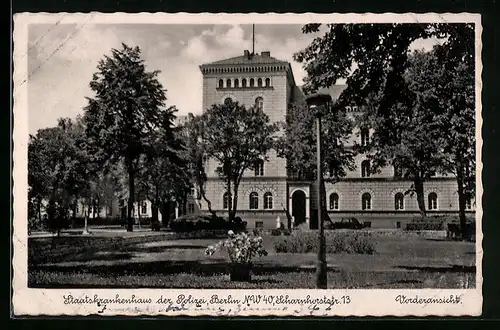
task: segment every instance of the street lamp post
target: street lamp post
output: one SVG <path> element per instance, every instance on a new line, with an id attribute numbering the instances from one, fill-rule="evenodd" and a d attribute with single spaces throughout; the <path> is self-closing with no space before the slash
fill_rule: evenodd
<path id="1" fill-rule="evenodd" d="M 322 187 L 323 183 L 322 158 L 321 117 L 330 110 L 331 96 L 327 94 L 315 94 L 307 97 L 306 101 L 310 110 L 314 111 L 316 119 L 317 151 L 317 200 L 318 214 L 317 212 L 319 230 L 317 259 L 316 272 L 316 285 L 318 289 L 327 289 L 327 273 L 326 250 L 326 244 L 324 232 L 323 201 L 324 203 Z"/>

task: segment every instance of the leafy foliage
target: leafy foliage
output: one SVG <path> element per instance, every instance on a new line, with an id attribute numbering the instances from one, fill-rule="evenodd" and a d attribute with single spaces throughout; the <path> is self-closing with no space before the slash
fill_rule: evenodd
<path id="1" fill-rule="evenodd" d="M 202 140 L 207 156 L 218 162 L 217 172 L 222 180 L 226 182 L 228 191 L 232 197 L 232 201 L 229 205 L 229 217 L 232 222 L 237 211 L 238 191 L 239 185 L 246 169 L 254 169 L 257 160 L 268 160 L 267 152 L 274 146 L 274 135 L 278 129 L 277 125 L 269 122 L 269 117 L 261 111 L 254 109 L 247 109 L 236 101 L 221 105 L 214 105 L 202 114 L 201 119 L 202 125 Z"/>
<path id="2" fill-rule="evenodd" d="M 98 71 L 93 76 L 90 86 L 96 97 L 88 98 L 88 104 L 85 108 L 86 131 L 89 144 L 95 147 L 96 159 L 118 162 L 123 160 L 128 177 L 128 230 L 131 231 L 133 227 L 132 211 L 135 197 L 135 179 L 142 157 L 154 151 L 156 132 L 163 127 L 168 128 L 163 121 L 168 120 L 168 110 L 164 109 L 166 98 L 165 91 L 157 79 L 158 71 L 148 72 L 144 62 L 140 57 L 142 51 L 137 47 L 133 48 L 123 44 L 121 49 L 111 49 L 111 56 L 105 56 L 98 64 Z"/>

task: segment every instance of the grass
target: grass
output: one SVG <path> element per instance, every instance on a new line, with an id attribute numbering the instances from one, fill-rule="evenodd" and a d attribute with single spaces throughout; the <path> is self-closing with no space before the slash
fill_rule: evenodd
<path id="1" fill-rule="evenodd" d="M 264 235 L 264 244 L 270 255 L 255 260 L 252 282 L 246 283 L 230 282 L 227 274 L 228 258 L 222 253 L 209 257 L 204 254 L 205 247 L 218 241 L 213 239 L 172 240 L 163 235 L 139 237 L 62 237 L 52 246 L 52 238 L 31 238 L 29 244 L 28 286 L 33 287 L 106 287 L 135 288 L 140 287 L 189 288 L 314 288 L 315 253 L 275 253 L 273 247 L 276 237 Z M 373 235 L 376 254 L 328 254 L 329 284 L 332 288 L 469 288 L 475 286 L 475 248 L 473 243 L 387 235 Z"/>

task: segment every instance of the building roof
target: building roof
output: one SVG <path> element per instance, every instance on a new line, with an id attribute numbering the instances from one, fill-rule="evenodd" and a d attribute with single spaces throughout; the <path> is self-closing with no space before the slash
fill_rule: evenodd
<path id="1" fill-rule="evenodd" d="M 247 54 L 217 61 L 203 64 L 203 66 L 210 65 L 232 65 L 255 64 L 288 64 L 288 62 L 286 61 L 279 60 L 273 57 L 271 57 L 269 52 L 262 52 L 261 54 L 257 54 L 251 55 L 252 54 Z"/>

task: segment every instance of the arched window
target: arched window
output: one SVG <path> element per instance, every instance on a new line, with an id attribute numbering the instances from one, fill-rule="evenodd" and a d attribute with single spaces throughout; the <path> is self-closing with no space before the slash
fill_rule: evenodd
<path id="1" fill-rule="evenodd" d="M 400 192 L 396 193 L 394 198 L 395 204 L 395 210 L 404 210 L 404 194 Z"/>
<path id="2" fill-rule="evenodd" d="M 223 209 L 228 209 L 229 207 L 230 201 L 231 203 L 231 198 L 229 193 L 227 192 L 225 192 L 223 196 Z"/>
<path id="3" fill-rule="evenodd" d="M 264 209 L 272 209 L 273 207 L 273 197 L 271 192 L 266 192 L 264 195 Z"/>
<path id="4" fill-rule="evenodd" d="M 250 87 L 254 87 L 255 83 L 253 78 L 250 78 Z"/>
<path id="5" fill-rule="evenodd" d="M 228 106 L 232 104 L 233 102 L 233 100 L 229 97 L 224 100 L 224 105 Z"/>
<path id="6" fill-rule="evenodd" d="M 261 78 L 258 78 L 257 83 L 258 87 L 262 87 L 262 83 L 263 83 Z"/>
<path id="7" fill-rule="evenodd" d="M 227 88 L 231 88 L 231 79 L 227 79 L 226 82 L 226 86 Z"/>
<path id="8" fill-rule="evenodd" d="M 361 145 L 363 146 L 367 146 L 369 143 L 369 130 L 367 128 L 363 128 L 362 130 L 361 128 Z"/>
<path id="9" fill-rule="evenodd" d="M 336 193 L 331 193 L 329 197 L 329 206 L 330 210 L 338 210 L 339 208 L 339 195 Z"/>
<path id="10" fill-rule="evenodd" d="M 239 79 L 235 79 L 234 82 L 234 87 L 237 88 L 239 87 Z"/>
<path id="11" fill-rule="evenodd" d="M 263 106 L 264 102 L 262 97 L 257 97 L 255 100 L 255 109 L 259 111 L 263 111 Z"/>
<path id="12" fill-rule="evenodd" d="M 266 78 L 265 81 L 265 85 L 266 87 L 270 87 L 270 78 Z"/>
<path id="13" fill-rule="evenodd" d="M 242 86 L 243 88 L 247 87 L 247 81 L 244 77 L 242 80 Z"/>
<path id="14" fill-rule="evenodd" d="M 260 159 L 256 161 L 255 166 L 255 176 L 263 176 L 264 174 L 264 161 L 261 159 Z"/>
<path id="15" fill-rule="evenodd" d="M 221 78 L 218 82 L 218 88 L 223 88 L 224 87 L 224 83 L 222 79 Z"/>
<path id="16" fill-rule="evenodd" d="M 364 179 L 364 177 L 369 177 L 370 175 L 370 164 L 369 160 L 364 160 L 361 164 L 361 175 Z"/>
<path id="17" fill-rule="evenodd" d="M 253 210 L 258 209 L 258 202 L 259 202 L 258 198 L 258 194 L 256 192 L 252 192 L 249 196 L 249 208 Z"/>
<path id="18" fill-rule="evenodd" d="M 437 194 L 434 192 L 430 192 L 428 196 L 428 209 L 431 210 L 437 210 L 438 208 L 438 201 Z"/>
<path id="19" fill-rule="evenodd" d="M 371 210 L 371 195 L 368 193 L 364 193 L 362 196 L 362 210 Z"/>

